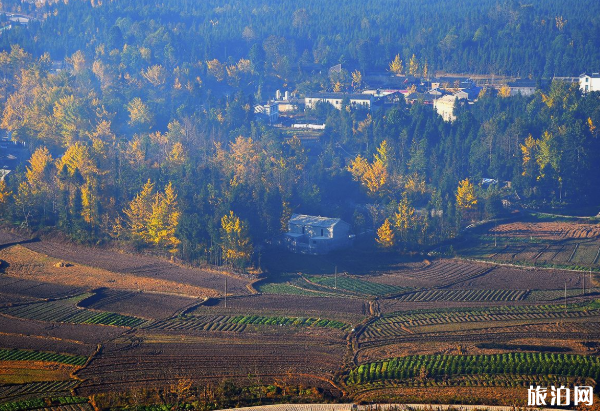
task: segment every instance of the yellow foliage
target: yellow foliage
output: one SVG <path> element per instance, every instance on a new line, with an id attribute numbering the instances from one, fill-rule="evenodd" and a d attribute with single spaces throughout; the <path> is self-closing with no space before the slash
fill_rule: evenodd
<path id="1" fill-rule="evenodd" d="M 405 234 L 414 226 L 415 220 L 415 209 L 411 206 L 405 193 L 398 205 L 398 211 L 394 215 L 394 226 L 400 233 Z"/>
<path id="2" fill-rule="evenodd" d="M 88 183 L 81 187 L 81 192 L 82 208 L 81 215 L 85 222 L 91 225 L 90 226 L 94 227 L 98 225 L 100 218 L 98 206 L 98 201 L 97 192 L 95 184 Z"/>
<path id="3" fill-rule="evenodd" d="M 379 191 L 384 185 L 387 181 L 388 173 L 387 175 L 387 170 L 382 162 L 376 161 L 369 167 L 367 171 L 363 176 L 363 184 L 367 186 L 369 192 L 373 194 Z"/>
<path id="4" fill-rule="evenodd" d="M 358 181 L 362 179 L 363 176 L 367 171 L 370 166 L 366 159 L 359 154 L 355 159 L 350 161 L 350 165 L 347 167 L 348 171 L 352 174 L 353 178 Z"/>
<path id="5" fill-rule="evenodd" d="M 456 196 L 457 208 L 462 209 L 470 209 L 474 207 L 477 203 L 477 199 L 474 192 L 474 187 L 468 178 L 459 183 Z"/>
<path id="6" fill-rule="evenodd" d="M 362 83 L 362 74 L 360 71 L 356 70 L 351 74 L 352 78 L 352 84 L 354 88 L 360 88 L 360 87 Z"/>
<path id="7" fill-rule="evenodd" d="M 225 65 L 222 63 L 217 59 L 216 59 L 211 60 L 206 62 L 207 66 L 207 70 L 209 74 L 216 78 L 216 80 L 220 82 L 221 80 L 222 82 L 225 77 Z"/>
<path id="8" fill-rule="evenodd" d="M 60 159 L 56 160 L 56 165 L 59 172 L 64 167 L 66 167 L 69 176 L 74 176 L 75 170 L 79 170 L 82 176 L 87 180 L 94 175 L 99 174 L 100 172 L 95 163 L 91 155 L 89 148 L 80 142 L 77 142 L 70 146 Z"/>
<path id="9" fill-rule="evenodd" d="M 172 253 L 176 252 L 178 246 L 181 242 L 175 235 L 181 214 L 178 207 L 177 196 L 171 182 L 165 188 L 164 193 L 158 192 L 154 193 L 154 185 L 149 179 L 139 194 L 130 202 L 129 207 L 123 210 L 128 218 L 128 225 L 132 237 L 140 239 L 149 244 L 152 244 L 158 247 L 167 249 Z"/>
<path id="10" fill-rule="evenodd" d="M 377 149 L 373 163 L 369 164 L 366 159 L 359 154 L 355 159 L 351 161 L 347 169 L 352 175 L 355 180 L 359 181 L 368 188 L 369 193 L 373 194 L 379 191 L 384 186 L 387 181 L 388 177 L 387 167 L 389 162 L 388 155 L 387 141 L 384 140 Z"/>
<path id="11" fill-rule="evenodd" d="M 409 74 L 413 76 L 416 76 L 418 73 L 419 68 L 419 64 L 415 55 L 416 54 L 413 54 L 409 62 Z"/>
<path id="12" fill-rule="evenodd" d="M 29 167 L 27 167 L 26 175 L 26 179 L 31 188 L 34 193 L 40 190 L 46 180 L 45 176 L 48 170 L 49 165 L 52 164 L 52 157 L 49 151 L 46 147 L 39 147 L 32 155 L 29 161 Z"/>
<path id="13" fill-rule="evenodd" d="M 129 204 L 127 208 L 123 210 L 128 219 L 128 224 L 132 237 L 147 240 L 146 228 L 146 224 L 149 220 L 152 214 L 152 202 L 151 204 L 154 188 L 154 183 L 149 179 L 143 188 Z"/>
<path id="14" fill-rule="evenodd" d="M 343 86 L 341 82 L 340 81 L 336 81 L 333 87 L 333 92 L 341 92 L 343 88 Z"/>
<path id="15" fill-rule="evenodd" d="M 129 124 L 134 126 L 136 125 L 145 126 L 149 127 L 152 123 L 153 117 L 148 106 L 138 97 L 136 97 L 129 103 L 127 107 L 129 112 Z"/>
<path id="16" fill-rule="evenodd" d="M 374 155 L 374 159 L 376 163 L 379 162 L 386 168 L 387 168 L 389 164 L 388 153 L 388 145 L 386 140 L 383 140 L 377 150 L 376 154 Z"/>
<path id="17" fill-rule="evenodd" d="M 505 85 L 503 85 L 500 89 L 498 95 L 503 98 L 505 98 L 510 97 L 511 93 L 511 90 L 509 86 Z"/>
<path id="18" fill-rule="evenodd" d="M 0 205 L 5 204 L 12 194 L 12 192 L 7 189 L 6 183 L 4 180 L 0 180 Z"/>
<path id="19" fill-rule="evenodd" d="M 236 266 L 245 267 L 250 261 L 252 250 L 252 246 L 246 224 L 242 221 L 232 211 L 227 215 L 223 216 L 221 220 L 221 227 L 222 231 L 221 238 L 222 242 L 221 246 L 224 258 L 227 262 Z"/>
<path id="20" fill-rule="evenodd" d="M 595 132 L 596 128 L 596 127 L 593 122 L 591 118 L 588 118 L 587 122 L 589 129 L 592 134 Z"/>
<path id="21" fill-rule="evenodd" d="M 416 172 L 409 176 L 408 177 L 404 187 L 407 192 L 424 194 L 426 191 L 426 185 L 424 181 Z"/>
<path id="22" fill-rule="evenodd" d="M 389 63 L 389 71 L 397 75 L 399 75 L 403 73 L 403 62 L 400 58 L 400 54 L 397 54 L 392 62 Z"/>
<path id="23" fill-rule="evenodd" d="M 528 169 L 530 166 L 532 159 L 534 159 L 537 151 L 539 147 L 538 141 L 533 138 L 530 134 L 525 140 L 523 145 L 520 145 L 521 150 L 522 154 L 522 158 L 523 170 L 522 175 L 525 176 L 528 174 Z"/>
<path id="24" fill-rule="evenodd" d="M 389 219 L 386 219 L 382 226 L 379 227 L 377 231 L 377 236 L 376 240 L 380 247 L 385 248 L 389 248 L 394 246 L 395 242 L 395 238 L 391 223 L 390 223 Z"/>
<path id="25" fill-rule="evenodd" d="M 151 84 L 156 87 L 162 86 L 166 83 L 166 79 L 167 73 L 162 65 L 157 64 L 147 68 L 146 70 L 141 72 L 142 76 Z"/>
<path id="26" fill-rule="evenodd" d="M 185 159 L 185 153 L 183 145 L 181 142 L 176 142 L 173 146 L 169 155 L 169 162 L 173 164 L 180 165 L 184 163 Z"/>

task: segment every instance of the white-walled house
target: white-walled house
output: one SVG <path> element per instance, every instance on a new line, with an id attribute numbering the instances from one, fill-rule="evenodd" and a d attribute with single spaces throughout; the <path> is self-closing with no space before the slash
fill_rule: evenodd
<path id="1" fill-rule="evenodd" d="M 458 97 L 454 95 L 445 95 L 440 98 L 435 100 L 433 104 L 434 109 L 436 110 L 438 114 L 442 117 L 444 121 L 449 122 L 455 121 L 456 117 L 453 112 L 454 110 L 455 103 Z"/>
<path id="2" fill-rule="evenodd" d="M 347 99 L 350 107 L 354 109 L 365 109 L 370 110 L 373 103 L 373 96 L 368 94 L 338 93 L 316 93 L 312 94 L 308 94 L 305 98 L 305 105 L 306 109 L 313 109 L 319 101 L 329 103 L 338 110 L 341 110 L 344 99 Z"/>
<path id="3" fill-rule="evenodd" d="M 311 254 L 325 254 L 332 250 L 351 246 L 353 241 L 354 235 L 350 235 L 350 225 L 339 218 L 330 218 L 318 216 L 313 216 L 297 214 L 293 214 L 288 223 L 288 231 L 284 237 L 287 248 L 293 252 Z"/>
<path id="4" fill-rule="evenodd" d="M 593 73 L 590 75 L 583 73 L 579 78 L 579 82 L 580 90 L 584 93 L 595 91 L 600 91 L 600 73 Z"/>

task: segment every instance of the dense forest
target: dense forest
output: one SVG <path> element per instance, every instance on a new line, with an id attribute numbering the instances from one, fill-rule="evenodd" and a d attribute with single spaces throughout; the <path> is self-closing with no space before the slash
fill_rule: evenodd
<path id="1" fill-rule="evenodd" d="M 16 26 L 0 34 L 0 55 L 2 128 L 10 131 L 12 139 L 27 144 L 31 158 L 0 185 L 0 199 L 4 220 L 36 229 L 55 228 L 79 241 L 127 243 L 174 255 L 187 261 L 248 266 L 254 246 L 281 233 L 293 212 L 340 217 L 351 223 L 355 232 L 376 231 L 380 245 L 413 248 L 455 236 L 464 222 L 502 213 L 501 199 L 513 196 L 531 207 L 550 204 L 598 204 L 600 197 L 600 144 L 597 127 L 600 123 L 600 97 L 596 92 L 582 97 L 577 85 L 557 81 L 528 97 L 504 97 L 492 89 L 484 89 L 475 105 L 456 105 L 457 120 L 447 124 L 427 104 L 399 105 L 369 113 L 320 105 L 308 115 L 328 125 L 317 146 L 306 147 L 299 139 L 254 120 L 254 103 L 281 86 L 295 91 L 326 90 L 341 79 L 328 77 L 327 66 L 339 63 L 358 72 L 386 71 L 397 54 L 407 62 L 412 59 L 415 76 L 426 76 L 435 70 L 529 76 L 535 79 L 568 76 L 600 68 L 600 3 L 592 1 L 532 3 L 481 1 L 328 2 L 317 0 L 270 3 L 259 0 L 218 4 L 213 1 L 70 1 L 36 5 L 4 0 L 3 9 L 38 17 L 26 26 Z M 482 177 L 511 183 L 481 187 Z M 53 61 L 64 61 L 64 70 L 53 70 Z"/>
<path id="2" fill-rule="evenodd" d="M 2 35 L 0 46 L 7 48 L 16 42 L 36 55 L 49 52 L 53 59 L 62 59 L 81 49 L 91 54 L 102 45 L 107 52 L 129 45 L 134 48 L 120 55 L 119 63 L 140 69 L 145 60 L 161 64 L 169 70 L 186 63 L 217 59 L 229 64 L 242 58 L 249 59 L 262 77 L 272 71 L 287 79 L 295 76 L 302 67 L 313 64 L 328 66 L 348 62 L 364 71 L 385 70 L 390 59 L 399 54 L 406 62 L 414 54 L 424 68 L 425 62 L 430 69 L 452 72 L 507 74 L 533 78 L 577 75 L 586 70 L 597 70 L 600 54 L 596 46 L 600 41 L 600 5 L 594 1 L 568 1 L 520 2 L 515 0 L 417 1 L 405 0 L 347 1 L 342 4 L 320 0 L 266 2 L 261 0 L 219 2 L 186 0 L 167 1 L 143 0 L 132 2 L 110 1 L 73 1 L 27 7 L 13 0 L 3 1 L 5 7 L 16 2 L 22 10 L 40 16 L 43 21 L 31 25 L 25 33 L 15 30 Z M 151 53 L 138 53 L 141 46 Z"/>

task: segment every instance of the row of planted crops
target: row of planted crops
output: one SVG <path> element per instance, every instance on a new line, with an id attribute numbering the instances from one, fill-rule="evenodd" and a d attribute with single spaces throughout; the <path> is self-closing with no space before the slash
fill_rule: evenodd
<path id="1" fill-rule="evenodd" d="M 596 380 L 600 379 L 600 357 L 550 353 L 515 353 L 484 355 L 426 355 L 410 356 L 363 364 L 350 372 L 347 380 L 347 384 L 356 384 L 367 383 L 382 380 L 398 380 L 419 377 L 443 378 L 464 375 L 506 374 L 527 375 L 554 375 L 592 378 Z"/>

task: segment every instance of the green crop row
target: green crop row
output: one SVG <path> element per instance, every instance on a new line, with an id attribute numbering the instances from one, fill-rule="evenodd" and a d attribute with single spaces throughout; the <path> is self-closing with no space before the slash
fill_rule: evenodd
<path id="1" fill-rule="evenodd" d="M 397 299 L 400 301 L 513 301 L 522 300 L 527 295 L 527 291 L 511 290 L 427 290 L 403 295 Z"/>
<path id="2" fill-rule="evenodd" d="M 348 384 L 359 384 L 382 380 L 394 379 L 401 380 L 419 377 L 431 377 L 435 378 L 450 377 L 461 375 L 481 375 L 508 374 L 531 375 L 552 375 L 594 378 L 597 381 L 600 377 L 600 357 L 550 353 L 521 353 L 464 356 L 456 355 L 424 355 L 404 357 L 364 364 L 352 370 L 347 379 Z"/>
<path id="3" fill-rule="evenodd" d="M 11 316 L 42 321 L 73 323 L 79 324 L 81 323 L 92 324 L 135 327 L 143 324 L 145 320 L 135 317 L 107 312 L 98 312 L 79 308 L 73 305 L 72 299 L 47 302 L 35 303 L 1 308 L 0 312 Z"/>
<path id="4" fill-rule="evenodd" d="M 72 365 L 84 365 L 88 357 L 74 355 L 35 351 L 16 349 L 0 349 L 0 360 L 11 361 L 37 361 L 54 362 Z"/>
<path id="5" fill-rule="evenodd" d="M 43 408 L 47 408 L 51 406 L 87 403 L 89 399 L 82 397 L 59 397 L 55 398 L 41 398 L 19 401 L 0 404 L 0 411 L 22 411 Z"/>
<path id="6" fill-rule="evenodd" d="M 270 317 L 253 315 L 241 316 L 242 315 L 228 318 L 227 322 L 239 324 L 266 325 L 306 326 L 323 327 L 341 329 L 347 329 L 348 325 L 343 322 L 325 319 L 298 317 Z"/>

